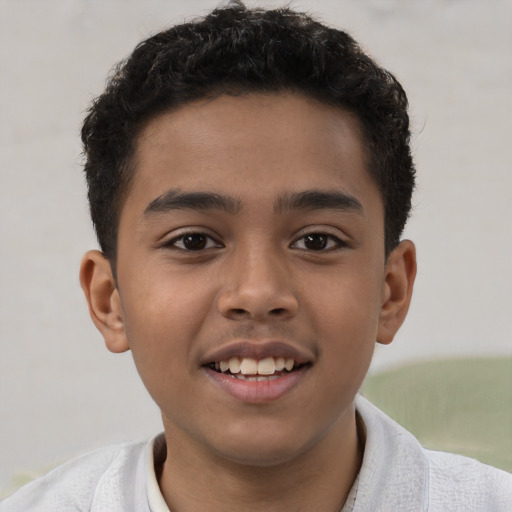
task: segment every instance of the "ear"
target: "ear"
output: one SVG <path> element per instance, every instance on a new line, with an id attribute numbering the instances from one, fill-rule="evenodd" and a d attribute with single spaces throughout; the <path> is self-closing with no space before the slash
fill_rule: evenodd
<path id="1" fill-rule="evenodd" d="M 378 330 L 377 335 L 377 341 L 382 344 L 387 344 L 391 343 L 396 333 L 404 321 L 408 311 L 411 299 L 417 269 L 416 260 L 416 251 L 413 242 L 406 240 L 400 243 L 387 257 L 385 278 L 382 293 L 382 304 L 380 313 Z"/>
<path id="2" fill-rule="evenodd" d="M 111 351 L 117 353 L 129 350 L 125 329 L 122 306 L 110 263 L 100 251 L 93 250 L 86 253 L 82 260 L 80 270 L 80 283 L 88 304 L 90 315 L 94 323 L 103 336 L 107 347 Z"/>

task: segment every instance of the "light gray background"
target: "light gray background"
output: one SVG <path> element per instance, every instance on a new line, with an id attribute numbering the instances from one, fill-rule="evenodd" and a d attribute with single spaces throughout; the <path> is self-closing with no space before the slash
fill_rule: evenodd
<path id="1" fill-rule="evenodd" d="M 115 355 L 108 353 L 88 317 L 77 276 L 81 253 L 96 245 L 87 214 L 78 135 L 83 114 L 90 100 L 102 90 L 107 72 L 118 59 L 127 56 L 139 39 L 192 14 L 203 14 L 218 4 L 216 0 L 95 1 L 91 0 L 0 0 L 0 210 L 2 258 L 0 268 L 0 486 L 19 470 L 38 470 L 82 451 L 111 442 L 144 438 L 160 429 L 159 414 L 140 383 L 129 354 Z M 512 121 L 511 110 L 512 58 L 511 1 L 502 0 L 297 0 L 291 5 L 317 14 L 326 22 L 347 29 L 383 64 L 395 73 L 409 92 L 419 184 L 414 202 L 415 212 L 406 233 L 418 246 L 419 273 L 412 308 L 406 323 L 393 345 L 377 350 L 373 370 L 427 358 L 512 353 L 512 173 Z M 258 5 L 275 6 L 283 2 L 262 1 Z"/>

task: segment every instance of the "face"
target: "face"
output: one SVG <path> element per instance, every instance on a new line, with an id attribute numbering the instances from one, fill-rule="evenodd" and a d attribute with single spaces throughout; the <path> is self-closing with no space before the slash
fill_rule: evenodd
<path id="1" fill-rule="evenodd" d="M 297 95 L 248 95 L 195 102 L 151 121 L 139 135 L 134 177 L 120 216 L 117 269 L 119 283 L 112 300 L 119 309 L 118 335 L 110 345 L 113 350 L 131 349 L 141 378 L 162 412 L 167 435 L 234 461 L 260 465 L 280 463 L 306 451 L 334 432 L 341 433 L 353 419 L 353 399 L 366 374 L 390 296 L 385 255 L 383 202 L 366 169 L 358 124 L 351 114 Z"/>

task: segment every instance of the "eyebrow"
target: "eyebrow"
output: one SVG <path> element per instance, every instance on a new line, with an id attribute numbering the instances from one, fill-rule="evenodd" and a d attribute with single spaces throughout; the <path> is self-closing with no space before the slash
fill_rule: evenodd
<path id="1" fill-rule="evenodd" d="M 347 211 L 362 212 L 364 211 L 362 204 L 358 199 L 351 195 L 341 191 L 331 190 L 333 191 L 313 190 L 301 192 L 285 194 L 277 199 L 274 208 L 277 213 L 289 210 L 314 210 L 331 209 Z"/>
<path id="2" fill-rule="evenodd" d="M 187 209 L 202 210 L 209 210 L 211 209 L 224 211 L 231 214 L 236 214 L 240 209 L 240 201 L 228 196 L 211 192 L 182 192 L 178 189 L 171 189 L 166 192 L 149 203 L 144 212 L 144 216 L 156 213 L 164 213 L 175 210 Z"/>
<path id="3" fill-rule="evenodd" d="M 241 209 L 241 201 L 230 196 L 206 191 L 188 192 L 182 192 L 178 189 L 170 189 L 150 202 L 144 212 L 144 217 L 156 213 L 164 213 L 176 210 L 186 209 L 201 210 L 220 210 L 230 214 L 237 214 Z M 364 210 L 359 200 L 352 195 L 339 191 L 308 190 L 294 193 L 285 193 L 277 199 L 274 205 L 274 211 L 279 214 L 285 211 L 296 210 L 312 210 L 333 209 L 337 210 L 363 212 Z"/>

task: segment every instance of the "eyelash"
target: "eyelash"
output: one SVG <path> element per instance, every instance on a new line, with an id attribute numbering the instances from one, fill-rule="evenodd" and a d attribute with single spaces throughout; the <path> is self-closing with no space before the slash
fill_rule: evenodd
<path id="1" fill-rule="evenodd" d="M 302 251 L 321 252 L 331 252 L 349 245 L 338 237 L 328 233 L 320 231 L 311 231 L 302 235 L 289 245 L 293 249 L 297 249 Z M 164 244 L 165 247 L 171 248 L 187 252 L 201 252 L 209 249 L 222 247 L 222 244 L 218 242 L 212 237 L 206 233 L 190 231 L 179 235 L 173 238 Z M 199 246 L 194 249 L 186 246 L 186 238 L 198 237 L 195 241 Z M 320 242 L 320 247 L 316 248 L 307 247 L 306 242 L 308 236 L 310 242 L 315 243 Z M 303 241 L 303 247 L 298 246 L 300 241 Z M 316 241 L 313 237 L 317 237 Z M 181 241 L 181 247 L 179 244 Z"/>

